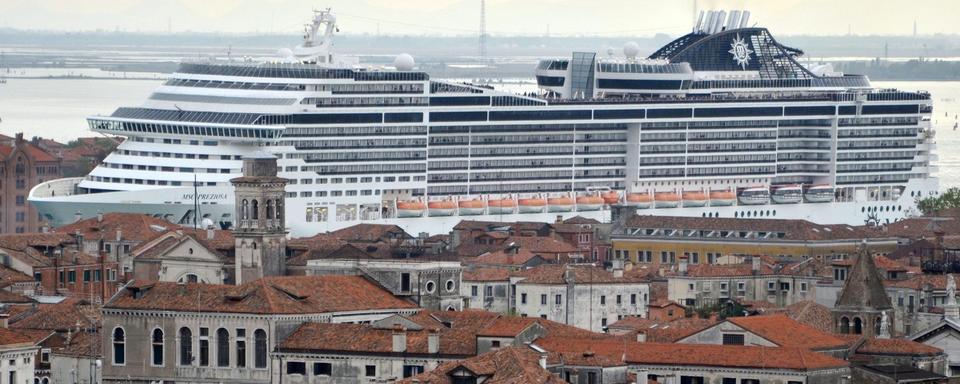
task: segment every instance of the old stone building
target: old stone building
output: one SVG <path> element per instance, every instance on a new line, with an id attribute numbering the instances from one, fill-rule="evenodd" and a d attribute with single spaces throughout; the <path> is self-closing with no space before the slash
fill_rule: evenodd
<path id="1" fill-rule="evenodd" d="M 422 308 L 445 310 L 461 310 L 464 304 L 461 296 L 462 268 L 459 262 L 434 260 L 426 257 L 403 259 L 341 259 L 334 257 L 328 258 L 309 260 L 304 270 L 306 275 L 314 276 L 327 275 L 360 275 L 370 279 L 397 297 L 407 298 Z"/>
<path id="2" fill-rule="evenodd" d="M 511 307 L 510 270 L 501 268 L 493 268 L 478 267 L 464 270 L 463 275 L 463 281 L 461 294 L 464 298 L 464 308 L 484 310 L 501 313 L 509 313 Z"/>
<path id="3" fill-rule="evenodd" d="M 538 317 L 598 332 L 603 331 L 608 325 L 626 316 L 646 316 L 650 290 L 645 272 L 636 268 L 627 272 L 618 266 L 609 270 L 592 266 L 554 265 L 544 265 L 515 273 L 510 279 L 512 294 L 510 311 L 522 316 Z"/>
<path id="4" fill-rule="evenodd" d="M 133 259 L 133 278 L 138 281 L 191 282 L 218 284 L 231 284 L 234 280 L 235 265 L 230 257 L 219 250 L 215 243 L 217 232 L 227 232 L 209 229 L 204 231 L 171 230 L 139 246 L 132 251 Z M 221 237 L 229 237 L 228 233 L 224 233 Z"/>
<path id="5" fill-rule="evenodd" d="M 798 302 L 815 298 L 816 283 L 821 278 L 796 265 L 772 265 L 762 261 L 760 257 L 749 257 L 749 263 L 720 265 L 714 264 L 688 264 L 686 256 L 681 256 L 677 274 L 668 277 L 668 299 L 689 307 L 708 307 L 724 303 L 730 300 L 764 301 L 780 306 L 787 306 Z"/>
<path id="6" fill-rule="evenodd" d="M 413 314 L 418 310 L 415 305 L 397 298 L 359 276 L 299 276 L 295 277 L 266 277 L 236 286 L 230 285 L 161 282 L 131 283 L 104 305 L 101 337 L 105 353 L 102 373 L 104 382 L 148 383 L 160 380 L 174 382 L 224 382 L 269 383 L 272 375 L 269 354 L 279 343 L 304 322 L 333 323 L 375 321 L 394 314 Z"/>
<path id="7" fill-rule="evenodd" d="M 18 133 L 13 141 L 0 144 L 0 233 L 17 233 L 40 232 L 44 221 L 35 208 L 27 202 L 27 196 L 30 190 L 38 184 L 62 177 L 61 160 L 34 144 L 25 140 L 22 133 Z"/>
<path id="8" fill-rule="evenodd" d="M 833 318 L 836 325 L 836 332 L 842 334 L 860 334 L 870 337 L 891 337 L 889 327 L 893 320 L 894 313 L 892 304 L 884 288 L 881 276 L 865 243 L 862 243 L 854 263 L 832 310 Z"/>
<path id="9" fill-rule="evenodd" d="M 278 276 L 286 274 L 287 235 L 284 216 L 285 206 L 285 190 L 286 180 L 277 176 L 277 161 L 275 157 L 266 153 L 243 159 L 243 176 L 231 179 L 235 189 L 236 222 L 234 227 L 236 272 L 235 279 L 236 285 L 266 276 Z"/>

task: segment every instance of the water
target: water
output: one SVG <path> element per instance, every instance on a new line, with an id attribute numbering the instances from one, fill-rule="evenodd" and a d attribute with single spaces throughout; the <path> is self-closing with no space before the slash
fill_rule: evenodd
<path id="1" fill-rule="evenodd" d="M 112 113 L 118 106 L 136 106 L 142 103 L 161 82 L 156 80 L 99 79 L 25 79 L 9 78 L 6 84 L 0 84 L 0 133 L 12 136 L 15 132 L 24 132 L 26 137 L 41 136 L 65 142 L 81 136 L 95 135 L 88 130 L 85 120 L 86 116 Z M 934 113 L 932 118 L 937 135 L 941 188 L 960 186 L 960 151 L 952 151 L 960 141 L 960 130 L 952 129 L 960 120 L 960 82 L 942 82 L 878 81 L 873 84 L 878 87 L 930 91 L 934 99 Z M 501 85 L 505 88 L 516 88 L 517 84 Z M 532 90 L 525 86 L 521 86 L 525 92 Z"/>

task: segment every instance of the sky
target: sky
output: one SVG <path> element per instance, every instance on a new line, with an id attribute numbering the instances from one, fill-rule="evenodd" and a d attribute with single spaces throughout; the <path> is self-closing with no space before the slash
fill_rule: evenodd
<path id="1" fill-rule="evenodd" d="M 299 33 L 310 17 L 310 10 L 331 7 L 338 17 L 341 32 L 353 34 L 439 35 L 475 35 L 480 22 L 480 0 L 0 0 L 0 28 L 67 31 L 115 30 L 149 32 Z M 699 9 L 749 9 L 752 13 L 751 24 L 770 27 L 782 35 L 878 35 L 912 35 L 915 20 L 920 34 L 948 33 L 960 34 L 960 0 L 698 0 Z M 491 35 L 543 35 L 560 36 L 593 35 L 597 36 L 650 35 L 657 33 L 677 35 L 690 30 L 694 17 L 694 0 L 486 0 L 487 31 Z"/>

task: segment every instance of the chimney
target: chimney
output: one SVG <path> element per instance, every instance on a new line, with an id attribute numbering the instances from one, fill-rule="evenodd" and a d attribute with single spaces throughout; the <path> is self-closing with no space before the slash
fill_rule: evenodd
<path id="1" fill-rule="evenodd" d="M 686 276 L 687 274 L 688 263 L 687 256 L 683 254 L 680 258 L 678 268 L 678 272 L 680 276 Z"/>
<path id="2" fill-rule="evenodd" d="M 555 224 L 563 224 L 563 216 L 561 215 L 556 215 Z"/>
<path id="3" fill-rule="evenodd" d="M 209 240 L 213 240 L 215 236 L 215 232 L 213 228 L 208 228 L 206 231 L 206 239 Z"/>
<path id="4" fill-rule="evenodd" d="M 575 282 L 575 272 L 573 268 L 569 265 L 567 265 L 564 271 L 564 281 L 568 284 L 574 284 Z"/>
<path id="5" fill-rule="evenodd" d="M 636 336 L 636 341 L 639 342 L 645 342 L 646 340 L 646 334 L 642 332 L 638 332 Z"/>
<path id="6" fill-rule="evenodd" d="M 116 241 L 119 242 L 122 240 L 122 230 L 118 229 L 117 228 L 116 235 Z"/>
<path id="7" fill-rule="evenodd" d="M 82 218 L 82 214 L 78 211 L 77 211 L 74 216 L 74 222 L 77 222 L 81 220 Z"/>
<path id="8" fill-rule="evenodd" d="M 756 255 L 751 257 L 751 270 L 753 275 L 756 275 L 760 273 L 761 261 L 760 257 Z"/>
<path id="9" fill-rule="evenodd" d="M 578 383 L 579 381 L 579 373 L 578 369 L 573 368 L 575 369 L 570 370 L 570 383 Z M 587 353 L 583 354 L 586 355 L 586 354 Z"/>
<path id="10" fill-rule="evenodd" d="M 8 313 L 2 313 L 4 314 L 0 314 L 0 328 L 8 328 L 8 320 L 10 316 Z"/>
<path id="11" fill-rule="evenodd" d="M 398 353 L 407 351 L 407 337 L 405 328 L 398 324 L 393 326 L 392 343 L 392 352 Z"/>
<path id="12" fill-rule="evenodd" d="M 434 328 L 429 330 L 428 339 L 428 353 L 433 354 L 439 353 L 439 347 L 440 343 L 439 334 L 439 329 Z"/>
<path id="13" fill-rule="evenodd" d="M 539 364 L 542 369 L 547 369 L 547 352 L 544 350 L 540 350 L 539 363 Z"/>
<path id="14" fill-rule="evenodd" d="M 77 245 L 78 251 L 82 251 L 84 247 L 84 237 L 79 230 L 75 230 L 75 238 Z"/>
<path id="15" fill-rule="evenodd" d="M 23 132 L 19 132 L 15 134 L 15 139 L 17 144 L 24 142 L 24 139 Z"/>
<path id="16" fill-rule="evenodd" d="M 177 283 L 178 287 L 178 294 L 181 295 L 185 295 L 187 294 L 186 283 L 185 281 L 181 281 Z"/>
<path id="17" fill-rule="evenodd" d="M 615 279 L 616 278 L 622 278 L 624 271 L 624 260 L 619 259 L 611 260 L 611 271 Z"/>

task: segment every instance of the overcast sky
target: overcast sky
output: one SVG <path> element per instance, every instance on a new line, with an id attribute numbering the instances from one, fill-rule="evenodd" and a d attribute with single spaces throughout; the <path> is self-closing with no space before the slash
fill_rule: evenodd
<path id="1" fill-rule="evenodd" d="M 415 34 L 456 35 L 475 34 L 479 24 L 479 0 L 0 0 L 0 27 L 37 30 L 83 30 L 168 31 L 214 31 L 236 33 L 299 33 L 313 8 L 332 7 L 337 14 L 342 33 L 375 33 L 390 34 Z M 769 27 L 781 35 L 811 34 L 818 35 L 845 34 L 850 30 L 855 34 L 912 35 L 914 20 L 918 21 L 920 34 L 943 33 L 960 33 L 960 0 L 699 0 L 700 9 L 749 9 L 753 14 L 751 23 Z M 676 35 L 688 31 L 693 21 L 693 0 L 487 0 L 487 31 L 493 35 L 544 35 L 549 28 L 551 35 L 649 35 L 660 32 Z"/>

